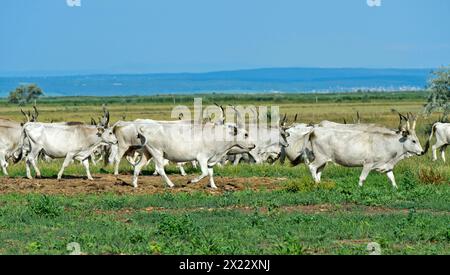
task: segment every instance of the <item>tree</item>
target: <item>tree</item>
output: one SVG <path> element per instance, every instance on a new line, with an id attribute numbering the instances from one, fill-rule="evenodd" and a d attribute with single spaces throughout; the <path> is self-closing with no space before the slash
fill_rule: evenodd
<path id="1" fill-rule="evenodd" d="M 21 85 L 15 89 L 16 90 L 10 92 L 8 99 L 9 102 L 21 105 L 28 103 L 33 100 L 37 99 L 44 94 L 41 88 L 39 87 L 35 84 L 28 84 L 26 85 Z"/>
<path id="2" fill-rule="evenodd" d="M 429 80 L 428 86 L 429 94 L 427 102 L 424 106 L 424 111 L 426 114 L 430 114 L 434 111 L 443 111 L 443 118 L 447 117 L 450 113 L 450 67 L 442 67 L 437 70 L 432 72 L 432 76 Z"/>

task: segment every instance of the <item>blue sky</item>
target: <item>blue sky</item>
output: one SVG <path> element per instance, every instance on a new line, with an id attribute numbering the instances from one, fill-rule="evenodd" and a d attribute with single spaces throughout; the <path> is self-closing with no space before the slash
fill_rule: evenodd
<path id="1" fill-rule="evenodd" d="M 380 68 L 431 68 L 450 64 L 450 0 L 381 0 L 380 7 L 369 7 L 365 0 L 312 0 L 308 1 L 292 0 L 81 0 L 81 7 L 69 7 L 64 0 L 2 0 L 0 4 L 0 75 L 30 75 L 96 73 L 194 72 L 269 67 L 357 67 Z"/>

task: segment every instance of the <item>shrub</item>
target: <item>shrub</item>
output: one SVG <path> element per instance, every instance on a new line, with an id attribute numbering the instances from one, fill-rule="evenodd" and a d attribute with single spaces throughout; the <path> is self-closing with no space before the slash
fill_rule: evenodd
<path id="1" fill-rule="evenodd" d="M 306 176 L 303 176 L 305 177 L 293 179 L 286 181 L 284 188 L 286 191 L 295 193 L 298 192 L 310 192 L 317 189 L 322 189 L 327 190 L 334 189 L 336 185 L 334 181 L 328 180 L 323 180 L 318 184 L 314 183 L 314 182 L 310 177 Z"/>
<path id="2" fill-rule="evenodd" d="M 421 168 L 419 172 L 419 181 L 425 184 L 441 184 L 445 182 L 446 180 L 444 175 L 439 170 L 431 168 Z"/>

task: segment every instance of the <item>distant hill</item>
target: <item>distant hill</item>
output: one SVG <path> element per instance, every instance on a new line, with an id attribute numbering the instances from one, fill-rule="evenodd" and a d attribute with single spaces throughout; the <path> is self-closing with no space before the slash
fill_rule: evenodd
<path id="1" fill-rule="evenodd" d="M 317 92 L 369 90 L 391 91 L 396 90 L 416 90 L 424 88 L 431 69 L 375 69 L 353 68 L 267 68 L 259 69 L 198 73 L 133 74 L 87 75 L 32 77 L 0 77 L 0 97 L 5 97 L 17 86 L 22 83 L 36 83 L 50 96 L 70 96 L 79 95 L 90 96 L 147 95 L 177 93 L 247 92 L 252 93 L 261 92 L 265 93 L 284 92 Z"/>

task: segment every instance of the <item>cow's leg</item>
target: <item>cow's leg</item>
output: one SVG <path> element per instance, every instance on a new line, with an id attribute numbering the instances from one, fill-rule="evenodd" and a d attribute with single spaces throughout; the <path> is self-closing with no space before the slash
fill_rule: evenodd
<path id="1" fill-rule="evenodd" d="M 6 160 L 5 156 L 2 152 L 0 155 L 0 165 L 2 169 L 4 175 L 7 176 L 8 176 L 8 173 L 6 167 L 7 169 L 8 164 Z"/>
<path id="2" fill-rule="evenodd" d="M 316 176 L 317 174 L 317 167 L 315 167 L 312 163 L 308 165 L 308 167 L 310 171 L 312 177 L 315 182 L 318 183 L 319 181 Z"/>
<path id="3" fill-rule="evenodd" d="M 366 179 L 371 170 L 372 169 L 368 166 L 363 166 L 363 168 L 359 178 L 359 183 L 357 184 L 361 187 L 363 186 L 364 182 Z"/>
<path id="4" fill-rule="evenodd" d="M 151 157 L 148 151 L 146 150 L 145 149 L 142 153 L 142 155 L 139 161 L 134 167 L 133 177 L 132 181 L 133 187 L 137 188 L 138 184 L 138 177 L 142 169 L 142 168 L 146 166 L 148 161 Z"/>
<path id="5" fill-rule="evenodd" d="M 314 181 L 317 183 L 320 183 L 320 179 L 321 173 L 324 168 L 326 164 L 326 160 L 321 160 L 318 158 L 315 159 L 315 160 L 308 165 L 310 171 Z"/>
<path id="6" fill-rule="evenodd" d="M 388 178 L 389 178 L 391 182 L 393 187 L 397 189 L 397 187 L 394 175 L 392 170 L 391 170 L 386 173 L 386 174 Z"/>
<path id="7" fill-rule="evenodd" d="M 82 163 L 86 170 L 87 177 L 89 180 L 93 180 L 93 178 L 90 172 L 89 165 L 89 159 L 87 158 L 88 159 L 84 159 L 82 162 Z"/>
<path id="8" fill-rule="evenodd" d="M 242 157 L 242 154 L 236 154 L 235 157 L 233 164 L 234 165 L 238 165 Z"/>
<path id="9" fill-rule="evenodd" d="M 217 185 L 216 187 L 213 177 L 213 167 L 208 167 L 209 182 L 209 186 L 214 189 L 217 189 Z"/>
<path id="10" fill-rule="evenodd" d="M 171 188 L 175 187 L 174 186 L 173 182 L 169 179 L 165 172 L 164 167 L 168 164 L 168 160 L 164 159 L 163 156 L 162 152 L 156 150 L 152 150 L 150 153 L 152 154 L 154 160 L 155 166 L 155 168 L 157 172 L 163 179 L 167 185 Z"/>
<path id="11" fill-rule="evenodd" d="M 447 145 L 445 145 L 440 148 L 441 154 L 442 159 L 444 163 L 446 162 L 445 153 L 445 152 Z"/>
<path id="12" fill-rule="evenodd" d="M 90 158 L 91 161 L 94 166 L 98 165 L 97 164 L 97 161 L 95 159 L 95 155 L 93 152 L 93 155 L 92 153 L 88 159 Z M 83 164 L 83 161 L 82 162 Z"/>
<path id="13" fill-rule="evenodd" d="M 30 162 L 27 156 L 26 163 L 26 175 L 28 179 L 32 179 L 31 171 L 30 166 L 31 163 Z"/>
<path id="14" fill-rule="evenodd" d="M 432 160 L 435 161 L 437 160 L 437 156 L 436 151 L 439 147 L 438 148 L 437 144 L 435 144 L 431 147 L 432 149 Z"/>
<path id="15" fill-rule="evenodd" d="M 124 148 L 119 146 L 117 150 L 117 154 L 115 155 L 114 162 L 114 175 L 119 175 L 119 168 L 120 162 L 128 148 Z"/>
<path id="16" fill-rule="evenodd" d="M 191 160 L 192 167 L 195 169 L 197 169 L 197 161 L 193 160 L 192 162 Z"/>
<path id="17" fill-rule="evenodd" d="M 201 170 L 201 175 L 187 182 L 190 183 L 196 183 L 203 179 L 204 178 L 209 175 L 208 168 L 207 159 L 198 159 Z"/>
<path id="18" fill-rule="evenodd" d="M 41 148 L 34 148 L 36 149 L 32 149 L 28 155 L 26 161 L 26 168 L 27 178 L 32 179 L 30 165 L 33 166 L 34 169 L 36 173 L 36 177 L 41 177 L 41 174 L 39 169 L 36 164 L 36 160 L 39 155 L 39 153 L 41 150 Z"/>
<path id="19" fill-rule="evenodd" d="M 324 169 L 326 165 L 326 163 L 323 164 L 323 165 L 317 168 L 317 172 L 316 176 L 319 182 L 321 181 L 321 176 L 322 172 Z"/>
<path id="20" fill-rule="evenodd" d="M 36 158 L 32 158 L 34 159 L 31 159 L 31 163 L 36 173 L 36 177 L 39 178 L 41 177 L 41 173 L 39 168 L 38 167 L 36 163 Z"/>
<path id="21" fill-rule="evenodd" d="M 74 154 L 70 153 L 69 152 L 66 156 L 66 157 L 58 174 L 57 177 L 58 180 L 61 180 L 64 170 L 72 161 L 74 156 Z"/>
<path id="22" fill-rule="evenodd" d="M 155 169 L 153 175 L 154 176 L 158 176 L 159 175 L 157 169 L 156 170 L 156 166 L 155 164 Z"/>
<path id="23" fill-rule="evenodd" d="M 186 176 L 187 175 L 184 169 L 183 164 L 184 163 L 177 163 L 177 166 L 180 171 L 180 172 L 182 176 Z"/>

